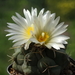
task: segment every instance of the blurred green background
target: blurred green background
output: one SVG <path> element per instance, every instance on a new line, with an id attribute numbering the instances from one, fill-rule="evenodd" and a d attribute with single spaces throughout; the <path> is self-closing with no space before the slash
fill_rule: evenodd
<path id="1" fill-rule="evenodd" d="M 8 61 L 10 58 L 6 56 L 9 55 L 13 55 L 11 54 L 15 51 L 13 50 L 8 49 L 12 46 L 12 41 L 8 41 L 8 37 L 5 36 L 7 33 L 3 30 L 7 29 L 7 22 L 13 22 L 11 18 L 12 15 L 15 15 L 15 12 L 17 12 L 22 15 L 23 15 L 23 11 L 22 13 L 23 8 L 30 10 L 32 6 L 33 7 L 35 8 L 35 6 L 38 10 L 39 11 L 43 8 L 45 8 L 45 12 L 46 10 L 50 10 L 52 13 L 56 13 L 56 17 L 59 16 L 61 17 L 61 22 L 64 21 L 66 25 L 67 23 L 69 26 L 68 25 L 68 30 L 66 34 L 66 35 L 70 36 L 70 39 L 68 41 L 69 43 L 67 49 L 67 54 L 69 54 L 74 60 L 75 58 L 75 52 L 74 47 L 75 49 L 75 42 L 74 44 L 75 38 L 75 0 L 0 0 L 0 75 L 8 75 L 6 71 L 7 66 L 12 62 L 8 62 Z"/>

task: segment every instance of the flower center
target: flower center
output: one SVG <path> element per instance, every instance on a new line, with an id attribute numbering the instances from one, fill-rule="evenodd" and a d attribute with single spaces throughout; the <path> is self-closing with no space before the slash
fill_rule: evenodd
<path id="1" fill-rule="evenodd" d="M 28 35 L 31 35 L 31 31 L 34 31 L 34 29 L 32 25 L 30 26 L 32 27 L 28 27 L 26 31 Z"/>
<path id="2" fill-rule="evenodd" d="M 27 27 L 24 34 L 25 34 L 25 38 L 28 38 L 28 40 L 31 36 L 31 31 L 35 31 L 34 30 L 33 24 L 29 27 Z"/>
<path id="3" fill-rule="evenodd" d="M 38 38 L 39 43 L 40 42 L 44 42 L 48 40 L 49 36 L 46 32 L 42 32 L 40 36 Z"/>

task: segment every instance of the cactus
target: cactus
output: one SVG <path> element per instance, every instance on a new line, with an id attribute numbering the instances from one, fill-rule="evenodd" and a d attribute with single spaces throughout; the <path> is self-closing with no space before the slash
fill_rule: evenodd
<path id="1" fill-rule="evenodd" d="M 16 13 L 16 16 L 12 16 L 12 18 L 15 23 L 8 23 L 7 22 L 9 30 L 8 28 L 6 31 L 9 32 L 6 36 L 12 36 L 8 39 L 11 40 L 13 40 L 14 44 L 13 47 L 15 48 L 15 52 L 12 56 L 13 61 L 12 66 L 14 69 L 22 73 L 24 74 L 22 75 L 36 75 L 34 74 L 41 75 L 60 75 L 61 72 L 65 69 L 67 69 L 70 63 L 70 62 L 67 55 L 65 51 L 66 51 L 66 47 L 67 41 L 65 40 L 69 39 L 69 37 L 62 34 L 67 30 L 67 26 L 69 25 L 64 25 L 64 22 L 58 24 L 58 23 L 60 19 L 60 17 L 57 17 L 55 20 L 55 13 L 51 14 L 51 10 L 50 12 L 49 10 L 44 13 L 44 9 L 42 9 L 37 15 L 37 8 L 33 9 L 32 7 L 31 12 L 28 11 L 30 10 L 23 9 L 23 12 L 25 17 L 22 17 L 20 14 Z"/>
<path id="2" fill-rule="evenodd" d="M 20 49 L 15 50 L 15 52 L 12 56 L 13 58 L 13 62 L 12 67 L 16 70 L 24 74 L 25 75 L 35 75 L 33 74 L 40 75 L 60 75 L 61 71 L 64 69 L 68 68 L 69 64 L 70 64 L 69 61 L 67 54 L 65 53 L 65 49 L 62 49 L 58 51 L 53 49 L 54 48 L 50 49 L 46 48 L 48 47 L 43 46 L 39 46 L 32 43 L 31 43 L 28 50 L 25 50 L 24 47 L 18 48 Z"/>

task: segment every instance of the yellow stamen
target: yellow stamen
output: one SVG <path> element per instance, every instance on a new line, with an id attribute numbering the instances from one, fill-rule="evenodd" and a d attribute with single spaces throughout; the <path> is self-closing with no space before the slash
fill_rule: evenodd
<path id="1" fill-rule="evenodd" d="M 31 36 L 31 31 L 35 31 L 34 30 L 33 24 L 29 27 L 27 27 L 27 30 L 26 28 L 24 34 L 25 38 L 29 39 Z"/>
<path id="2" fill-rule="evenodd" d="M 38 38 L 39 43 L 40 42 L 44 42 L 48 40 L 49 36 L 46 32 L 42 32 L 40 36 Z"/>

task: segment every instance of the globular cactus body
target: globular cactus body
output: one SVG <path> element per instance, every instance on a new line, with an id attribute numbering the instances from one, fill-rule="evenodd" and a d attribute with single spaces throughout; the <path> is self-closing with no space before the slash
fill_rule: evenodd
<path id="1" fill-rule="evenodd" d="M 17 51 L 19 52 L 14 54 L 16 54 L 15 57 L 13 53 L 14 60 L 13 65 L 13 67 L 14 69 L 19 71 L 23 73 L 24 75 L 28 74 L 26 75 L 36 75 L 34 74 L 39 75 L 60 75 L 60 73 L 63 69 L 68 68 L 69 62 L 68 57 L 65 53 L 65 50 L 64 49 L 60 49 L 59 51 L 53 49 L 49 49 L 44 46 L 40 46 L 33 44 L 31 44 L 28 50 L 25 50 L 23 46 L 20 50 L 21 51 Z"/>

